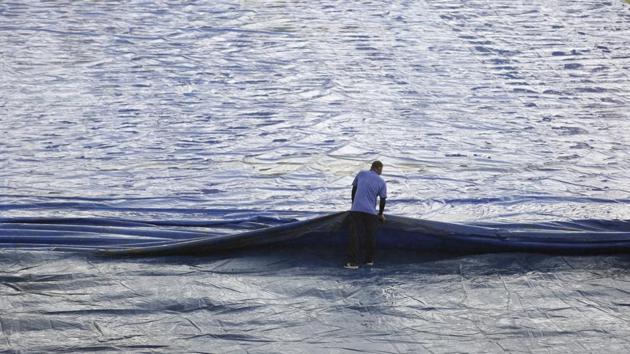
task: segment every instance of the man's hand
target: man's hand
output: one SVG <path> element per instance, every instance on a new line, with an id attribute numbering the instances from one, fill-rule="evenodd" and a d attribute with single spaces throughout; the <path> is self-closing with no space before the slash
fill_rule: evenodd
<path id="1" fill-rule="evenodd" d="M 378 215 L 378 219 L 381 223 L 385 223 L 386 222 L 386 218 L 385 218 L 384 214 L 380 214 Z"/>

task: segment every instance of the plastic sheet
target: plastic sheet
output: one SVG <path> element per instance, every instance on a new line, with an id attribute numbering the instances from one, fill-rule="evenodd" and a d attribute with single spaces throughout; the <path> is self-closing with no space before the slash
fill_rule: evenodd
<path id="1" fill-rule="evenodd" d="M 70 250 L 93 249 L 105 254 L 116 255 L 210 254 L 224 251 L 267 246 L 303 248 L 343 248 L 347 240 L 348 228 L 348 212 L 340 212 L 300 221 L 254 217 L 238 220 L 207 222 L 178 220 L 166 221 L 141 221 L 114 219 L 82 218 L 17 218 L 0 220 L 0 247 L 41 247 Z M 459 224 L 390 216 L 387 222 L 380 226 L 377 238 L 378 249 L 394 249 L 414 252 L 455 254 L 501 252 L 533 252 L 575 254 L 587 254 L 625 252 L 630 251 L 630 222 L 623 220 L 581 220 L 569 222 L 517 223 L 491 223 Z"/>
<path id="2" fill-rule="evenodd" d="M 338 249 L 288 248 L 268 247 L 201 256 L 120 257 L 96 255 L 92 252 L 51 252 L 45 249 L 0 248 L 0 351 L 5 352 L 183 352 L 212 353 L 243 352 L 258 353 L 281 352 L 301 353 L 328 352 L 350 353 L 355 351 L 389 353 L 412 352 L 512 352 L 540 350 L 555 352 L 627 351 L 630 345 L 626 323 L 630 310 L 626 299 L 630 289 L 630 259 L 627 255 L 587 257 L 510 253 L 461 256 L 449 256 L 389 250 L 378 252 L 376 266 L 355 271 L 342 269 L 343 251 Z"/>
<path id="3" fill-rule="evenodd" d="M 49 1 L 27 0 L 0 3 L 0 353 L 148 352 L 163 353 L 355 353 L 630 352 L 629 260 L 626 251 L 626 220 L 630 214 L 630 150 L 629 7 L 625 1 L 471 0 L 393 1 L 97 1 Z M 345 270 L 343 214 L 322 215 L 349 207 L 349 186 L 355 173 L 376 158 L 383 160 L 391 195 L 386 212 L 424 220 L 391 217 L 382 230 L 375 267 Z M 597 252 L 597 256 L 572 255 Z"/>

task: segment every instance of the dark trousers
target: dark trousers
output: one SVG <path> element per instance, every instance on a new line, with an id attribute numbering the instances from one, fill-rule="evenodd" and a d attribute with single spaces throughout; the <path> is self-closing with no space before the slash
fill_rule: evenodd
<path id="1" fill-rule="evenodd" d="M 359 212 L 350 212 L 350 234 L 348 246 L 348 262 L 357 264 L 359 259 L 360 244 L 365 244 L 365 262 L 373 262 L 376 245 L 376 235 L 378 223 L 378 219 L 376 215 Z"/>

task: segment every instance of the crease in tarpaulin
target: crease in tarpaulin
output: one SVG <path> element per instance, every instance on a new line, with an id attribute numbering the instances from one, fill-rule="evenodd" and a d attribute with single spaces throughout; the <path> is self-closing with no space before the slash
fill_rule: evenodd
<path id="1" fill-rule="evenodd" d="M 103 218 L 0 218 L 0 248 L 45 248 L 63 251 L 89 251 L 104 255 L 161 255 L 208 254 L 240 249 L 262 247 L 327 248 L 340 248 L 346 244 L 348 232 L 348 212 L 336 212 L 304 220 L 259 217 L 252 216 L 244 219 L 204 221 L 170 220 L 139 220 Z M 450 223 L 389 215 L 387 223 L 381 225 L 378 234 L 378 246 L 382 249 L 393 249 L 429 253 L 434 252 L 460 254 L 499 252 L 533 252 L 571 254 L 592 254 L 630 252 L 630 223 L 626 220 L 601 220 L 597 219 L 538 223 Z"/>

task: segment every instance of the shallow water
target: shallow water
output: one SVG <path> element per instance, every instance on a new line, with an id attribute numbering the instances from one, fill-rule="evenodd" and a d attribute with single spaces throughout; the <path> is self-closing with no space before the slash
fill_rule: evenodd
<path id="1" fill-rule="evenodd" d="M 3 2 L 0 7 L 0 210 L 3 217 L 121 217 L 129 219 L 220 220 L 254 216 L 301 219 L 349 208 L 349 185 L 355 173 L 376 158 L 383 160 L 390 193 L 389 213 L 445 221 L 539 221 L 591 218 L 628 220 L 629 208 L 630 7 L 622 1 L 440 1 L 333 2 L 229 1 L 209 2 Z M 382 254 L 386 263 L 371 272 L 347 273 L 338 268 L 340 255 L 309 256 L 301 263 L 290 255 L 278 254 L 199 259 L 94 260 L 90 256 L 5 249 L 2 253 L 0 316 L 0 349 L 34 351 L 134 350 L 219 352 L 238 351 L 280 352 L 366 350 L 385 352 L 594 351 L 606 347 L 617 352 L 628 351 L 625 295 L 628 290 L 625 257 L 568 258 L 537 256 L 490 255 L 446 260 L 409 259 L 406 263 Z M 472 263 L 488 268 L 468 279 L 460 274 L 441 276 Z M 504 264 L 525 259 L 526 265 L 507 275 L 501 274 Z M 113 302 L 132 315 L 104 312 Z M 225 296 L 232 305 L 225 310 L 211 301 Z M 51 345 L 60 332 L 74 340 Z M 225 287 L 237 287 L 232 299 Z"/>

